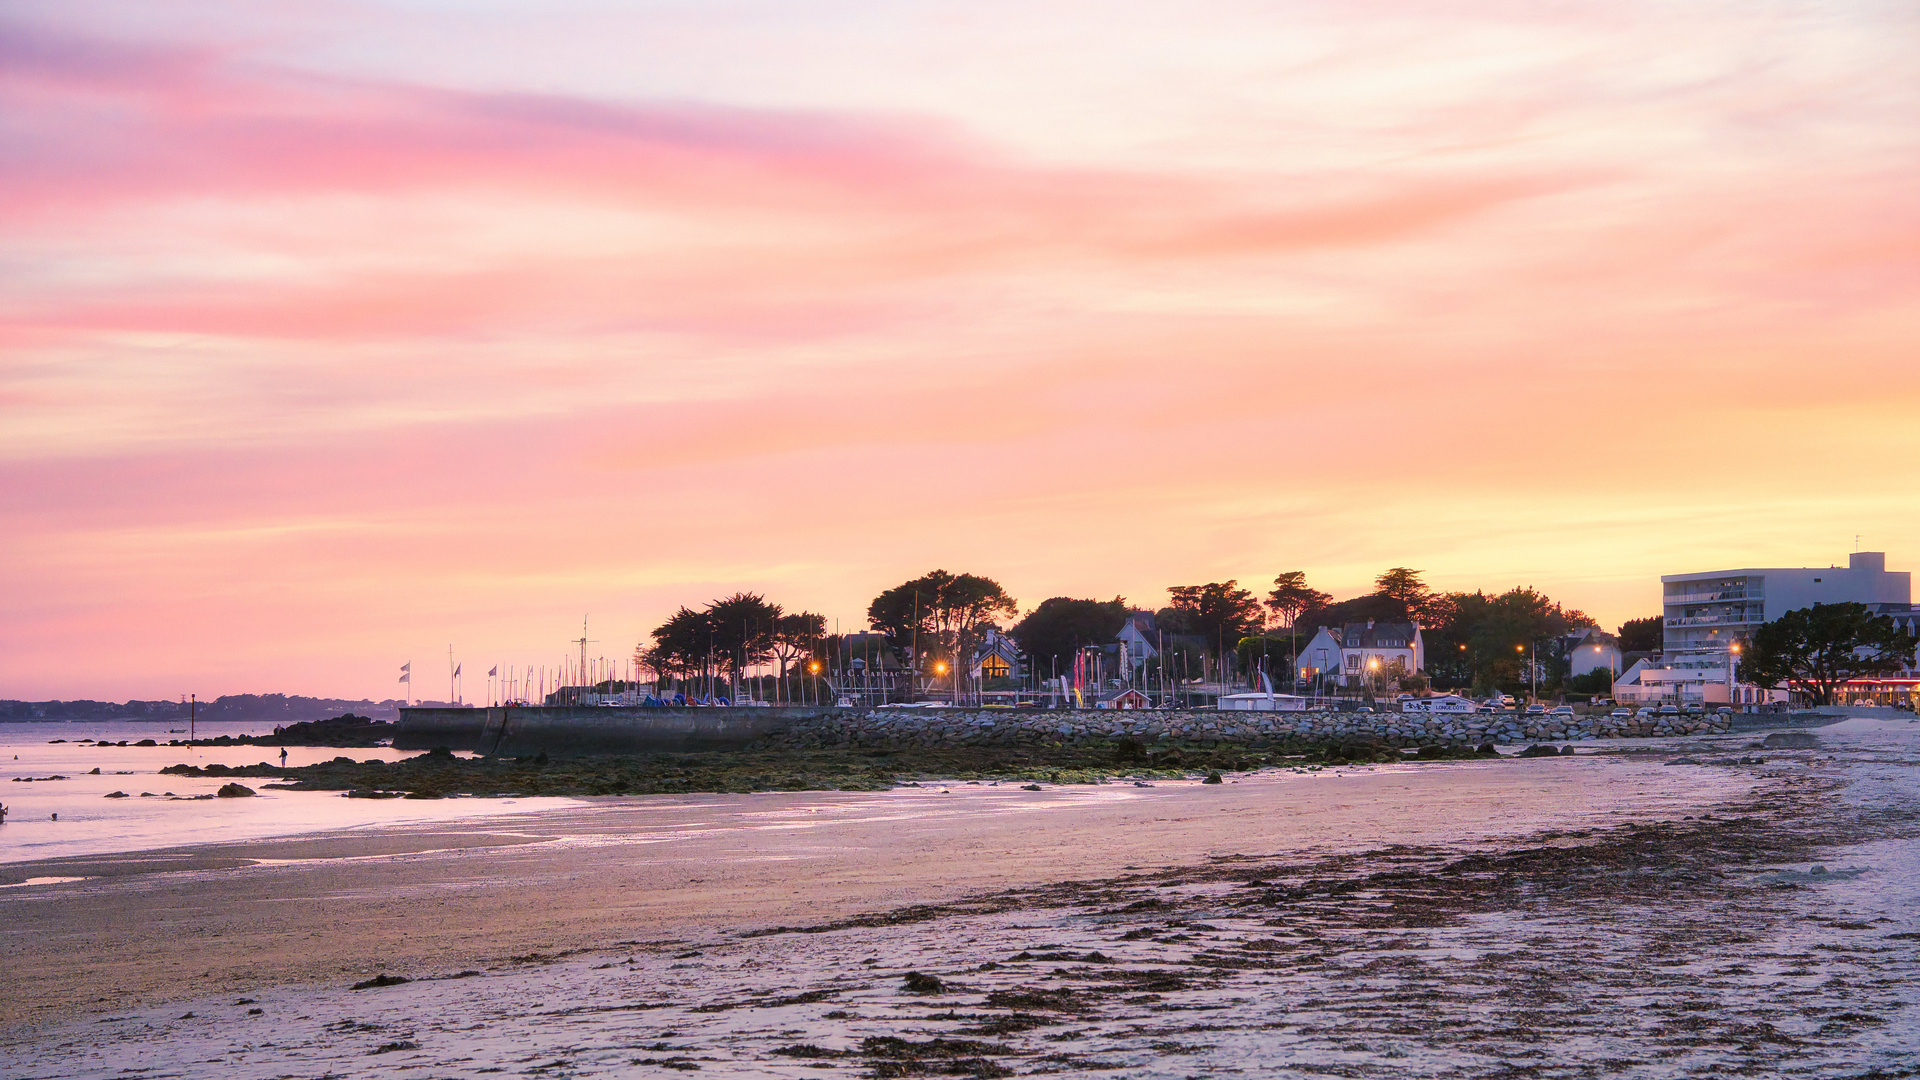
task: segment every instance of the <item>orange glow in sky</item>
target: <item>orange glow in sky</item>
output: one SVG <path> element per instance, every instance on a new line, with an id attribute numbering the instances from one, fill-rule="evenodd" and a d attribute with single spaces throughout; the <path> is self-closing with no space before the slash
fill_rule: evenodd
<path id="1" fill-rule="evenodd" d="M 1290 568 L 1343 598 L 1392 565 L 1419 567 L 1439 589 L 1535 586 L 1611 625 L 1656 611 L 1660 573 L 1843 561 L 1856 544 L 1920 569 L 1920 11 L 1910 4 L 1080 3 L 436 3 L 420 0 L 75 5 L 25 0 L 0 22 L 0 698 L 116 698 L 254 692 L 393 697 L 398 664 L 457 655 L 468 670 L 556 661 L 588 612 L 594 653 L 620 658 L 671 610 L 745 588 L 855 627 L 875 592 L 936 567 L 994 576 L 1027 608 L 1054 594 L 1164 602 L 1166 586 L 1232 578 L 1258 588 Z"/>

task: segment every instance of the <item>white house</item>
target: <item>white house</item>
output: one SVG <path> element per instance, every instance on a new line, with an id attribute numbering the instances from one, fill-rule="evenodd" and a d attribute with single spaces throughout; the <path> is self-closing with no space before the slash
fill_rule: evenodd
<path id="1" fill-rule="evenodd" d="M 1343 669 L 1343 649 L 1339 630 L 1322 626 L 1299 652 L 1296 661 L 1300 678 L 1304 681 L 1313 681 L 1322 677 L 1339 678 Z"/>
<path id="2" fill-rule="evenodd" d="M 1399 674 L 1412 674 L 1424 669 L 1424 644 L 1419 625 L 1415 622 L 1388 623 L 1369 620 L 1365 623 L 1349 624 L 1341 630 L 1343 685 L 1355 685 L 1377 672 L 1381 678 Z"/>
<path id="3" fill-rule="evenodd" d="M 1569 671 L 1570 676 L 1579 677 L 1597 670 L 1603 670 L 1617 675 L 1622 669 L 1623 656 L 1617 637 L 1597 628 L 1584 628 L 1567 635 Z"/>

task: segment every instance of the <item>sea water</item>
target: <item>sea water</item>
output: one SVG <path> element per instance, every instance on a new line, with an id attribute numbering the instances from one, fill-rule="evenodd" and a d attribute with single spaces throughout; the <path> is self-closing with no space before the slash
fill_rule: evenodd
<path id="1" fill-rule="evenodd" d="M 450 820 L 582 805 L 578 800 L 559 798 L 455 798 L 432 800 L 350 800 L 342 793 L 269 790 L 266 779 L 162 775 L 158 770 L 176 764 L 237 766 L 264 763 L 279 765 L 281 748 L 266 746 L 190 747 L 165 745 L 169 739 L 185 739 L 169 722 L 136 721 L 0 722 L 0 801 L 8 810 L 0 829 L 0 864 L 51 858 L 138 851 L 424 821 Z M 415 754 L 386 748 L 293 747 L 286 748 L 290 768 L 346 756 L 358 760 L 395 761 Z M 272 724 L 225 722 L 195 725 L 196 738 L 271 734 Z M 235 780 L 256 791 L 257 797 L 198 799 Z M 102 747 L 79 739 L 130 743 Z M 131 743 L 153 738 L 160 745 L 140 748 Z M 106 797 L 117 790 L 127 798 Z"/>

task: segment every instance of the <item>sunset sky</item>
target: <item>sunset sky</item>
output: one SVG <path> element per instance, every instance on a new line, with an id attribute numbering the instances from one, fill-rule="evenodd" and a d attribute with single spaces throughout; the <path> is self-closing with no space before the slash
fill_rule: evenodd
<path id="1" fill-rule="evenodd" d="M 621 657 L 671 610 L 745 588 L 855 627 L 875 592 L 936 567 L 994 576 L 1027 608 L 1055 594 L 1164 603 L 1166 586 L 1234 578 L 1261 591 L 1283 569 L 1345 598 L 1390 565 L 1419 567 L 1439 589 L 1537 587 L 1607 624 L 1656 612 L 1659 574 L 1751 565 L 1828 565 L 1858 546 L 1920 568 L 1920 5 L 1887 3 L 923 2 L 469 0 L 13 3 L 0 25 L 0 698 L 120 698 L 255 692 L 391 697 L 402 661 L 440 698 L 448 645 L 467 669 L 556 662 L 588 613 L 594 654 Z"/>

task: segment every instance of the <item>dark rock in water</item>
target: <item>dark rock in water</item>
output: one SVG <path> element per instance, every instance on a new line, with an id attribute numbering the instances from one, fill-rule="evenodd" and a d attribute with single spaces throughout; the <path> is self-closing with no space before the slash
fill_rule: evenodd
<path id="1" fill-rule="evenodd" d="M 388 987 L 407 983 L 412 981 L 405 977 L 391 975 L 383 973 L 372 978 L 355 984 L 350 989 L 359 990 Z"/>
<path id="2" fill-rule="evenodd" d="M 1560 748 L 1560 754 L 1564 756 L 1576 754 L 1575 747 L 1572 745 L 1567 745 Z"/>
<path id="3" fill-rule="evenodd" d="M 256 791 L 241 784 L 229 782 L 218 789 L 215 794 L 221 798 L 235 798 L 256 796 Z"/>
<path id="4" fill-rule="evenodd" d="M 1698 765 L 1702 764 L 1701 760 L 1688 756 L 1684 756 L 1667 761 L 1666 765 Z"/>
<path id="5" fill-rule="evenodd" d="M 1223 780 L 1219 771 L 1210 771 L 1202 782 L 1204 784 L 1222 784 Z"/>
<path id="6" fill-rule="evenodd" d="M 1775 732 L 1766 736 L 1762 744 L 1763 748 L 1773 749 L 1778 748 L 1816 748 L 1820 745 L 1814 735 L 1806 732 Z"/>
<path id="7" fill-rule="evenodd" d="M 1498 756 L 1498 751 L 1494 743 L 1490 742 L 1486 742 L 1477 747 L 1475 752 L 1482 756 Z"/>
<path id="8" fill-rule="evenodd" d="M 104 798 L 113 799 L 121 799 L 130 797 L 129 794 L 123 791 L 116 790 L 105 795 Z"/>
<path id="9" fill-rule="evenodd" d="M 903 992 L 918 994 L 941 994 L 947 991 L 945 984 L 937 977 L 912 970 L 904 977 Z"/>
<path id="10" fill-rule="evenodd" d="M 101 775 L 101 770 L 98 766 L 89 771 L 88 775 Z"/>
<path id="11" fill-rule="evenodd" d="M 137 741 L 133 745 L 137 747 L 152 747 L 157 746 L 156 741 L 150 738 Z"/>
<path id="12" fill-rule="evenodd" d="M 350 789 L 345 796 L 349 798 L 386 799 L 399 797 L 399 793 L 372 789 Z"/>
<path id="13" fill-rule="evenodd" d="M 1556 747 L 1545 744 L 1534 744 L 1521 751 L 1517 756 L 1521 758 L 1534 758 L 1550 756 L 1559 756 L 1559 751 Z"/>
<path id="14" fill-rule="evenodd" d="M 1039 791 L 1043 789 L 1037 784 L 1028 784 L 1026 785 L 1022 785 L 1021 790 L 1034 791 Z"/>

